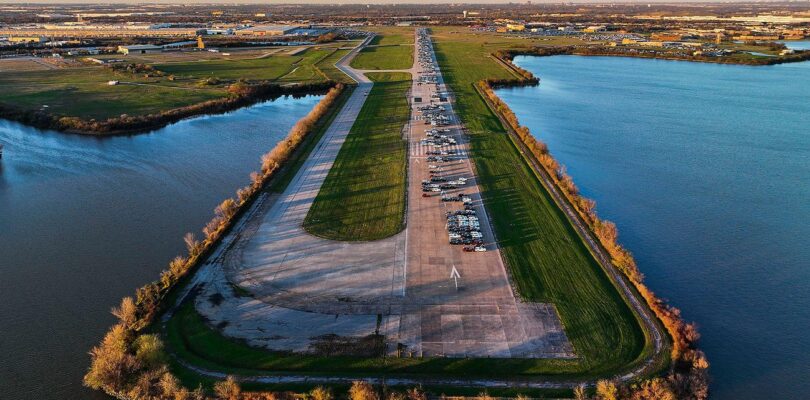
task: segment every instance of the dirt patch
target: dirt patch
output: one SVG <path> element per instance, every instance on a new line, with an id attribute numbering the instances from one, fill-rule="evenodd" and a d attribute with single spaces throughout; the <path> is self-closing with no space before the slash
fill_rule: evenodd
<path id="1" fill-rule="evenodd" d="M 386 355 L 386 349 L 385 336 L 374 334 L 362 337 L 344 337 L 332 334 L 328 334 L 310 338 L 311 342 L 309 352 L 321 356 L 349 356 L 372 357 L 380 357 Z"/>

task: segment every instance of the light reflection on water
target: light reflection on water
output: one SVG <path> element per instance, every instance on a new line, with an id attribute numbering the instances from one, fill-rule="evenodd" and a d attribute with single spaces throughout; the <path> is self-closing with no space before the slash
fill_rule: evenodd
<path id="1" fill-rule="evenodd" d="M 181 252 L 184 232 L 200 230 L 220 201 L 248 182 L 249 173 L 258 168 L 260 155 L 272 148 L 294 123 L 315 105 L 320 97 L 284 98 L 225 114 L 185 120 L 152 133 L 132 136 L 99 138 L 40 131 L 0 119 L 0 142 L 6 145 L 0 165 L 0 350 L 0 397 L 19 399 L 105 398 L 81 387 L 81 378 L 88 365 L 87 351 L 98 342 L 113 319 L 108 310 L 124 296 L 132 294 L 135 288 L 154 279 L 171 258 Z"/>

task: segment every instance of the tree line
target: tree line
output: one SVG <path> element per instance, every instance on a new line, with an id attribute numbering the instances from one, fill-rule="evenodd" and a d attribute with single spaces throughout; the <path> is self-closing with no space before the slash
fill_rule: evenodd
<path id="1" fill-rule="evenodd" d="M 642 49 L 623 47 L 613 47 L 602 45 L 581 45 L 577 46 L 528 47 L 495 51 L 492 55 L 504 61 L 510 61 L 516 56 L 521 55 L 542 56 L 565 55 L 602 56 L 617 56 L 642 58 L 665 59 L 726 64 L 753 65 L 771 65 L 794 62 L 798 62 L 810 60 L 810 51 L 802 51 L 798 50 L 793 54 L 781 55 L 777 57 L 743 58 L 737 58 L 696 54 L 691 51 L 674 53 L 670 52 L 663 52 L 652 48 L 648 49 Z M 511 83 L 507 80 L 489 80 L 494 89 L 503 86 L 523 86 L 528 84 L 522 80 L 515 80 Z"/>
<path id="2" fill-rule="evenodd" d="M 613 264 L 622 272 L 645 300 L 651 309 L 667 330 L 673 341 L 671 356 L 672 365 L 665 379 L 655 378 L 633 388 L 630 398 L 646 391 L 661 391 L 670 392 L 679 399 L 705 399 L 708 395 L 708 362 L 704 353 L 696 347 L 699 336 L 695 324 L 683 321 L 679 310 L 656 296 L 643 282 L 643 276 L 639 270 L 631 253 L 619 244 L 618 231 L 614 223 L 600 219 L 597 214 L 595 201 L 582 196 L 572 178 L 567 174 L 565 169 L 550 153 L 546 144 L 531 134 L 529 128 L 520 124 L 517 117 L 507 104 L 496 95 L 489 80 L 483 80 L 476 83 L 476 87 L 494 110 L 546 171 L 560 191 L 577 212 L 609 255 Z M 505 85 L 500 79 L 497 84 Z"/>
<path id="3" fill-rule="evenodd" d="M 137 289 L 134 297 L 124 297 L 120 305 L 111 311 L 119 320 L 110 329 L 101 342 L 90 351 L 91 365 L 84 378 L 84 384 L 89 387 L 132 400 L 149 399 L 195 399 L 208 398 L 202 390 L 192 391 L 180 387 L 177 379 L 168 371 L 167 360 L 162 341 L 157 335 L 142 333 L 167 305 L 163 304 L 171 291 L 196 268 L 199 262 L 205 259 L 224 236 L 241 213 L 247 209 L 263 188 L 303 141 L 306 136 L 312 132 L 317 123 L 336 107 L 338 98 L 345 89 L 344 84 L 336 84 L 312 110 L 292 127 L 285 139 L 281 141 L 271 150 L 262 156 L 260 170 L 250 174 L 250 183 L 245 187 L 238 189 L 234 198 L 228 198 L 215 208 L 213 217 L 203 228 L 204 237 L 198 241 L 192 233 L 185 234 L 184 240 L 188 255 L 175 257 L 160 275 L 159 280 L 151 282 Z"/>
<path id="4" fill-rule="evenodd" d="M 88 119 L 72 116 L 63 116 L 40 110 L 32 110 L 0 102 L 0 118 L 16 121 L 36 128 L 91 135 L 110 135 L 140 132 L 157 129 L 189 117 L 204 114 L 216 114 L 231 111 L 260 101 L 272 99 L 287 95 L 302 96 L 317 93 L 322 93 L 335 86 L 335 82 L 326 82 L 302 84 L 284 86 L 272 83 L 250 84 L 241 81 L 228 86 L 228 97 L 215 99 L 150 114 L 135 116 L 124 114 L 104 120 Z"/>

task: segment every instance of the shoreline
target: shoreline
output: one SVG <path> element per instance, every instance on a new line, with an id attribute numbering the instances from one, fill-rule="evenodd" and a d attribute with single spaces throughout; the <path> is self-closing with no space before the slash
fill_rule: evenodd
<path id="1" fill-rule="evenodd" d="M 248 86 L 253 93 L 230 96 L 166 110 L 159 113 L 120 117 L 114 117 L 101 121 L 79 117 L 55 114 L 41 110 L 25 109 L 0 102 L 0 118 L 42 130 L 52 130 L 60 133 L 99 137 L 128 136 L 150 133 L 186 119 L 202 116 L 223 114 L 266 101 L 271 101 L 284 96 L 303 96 L 324 94 L 338 83 L 329 80 L 321 83 L 282 85 L 271 83 L 262 83 Z M 721 57 L 679 57 L 654 54 L 625 53 L 601 46 L 558 46 L 517 49 L 500 49 L 491 56 L 518 78 L 509 82 L 491 81 L 492 88 L 516 86 L 532 86 L 541 82 L 538 78 L 513 63 L 514 56 L 533 56 L 540 57 L 564 55 L 619 57 L 731 65 L 752 66 L 756 67 L 810 61 L 810 50 L 800 52 L 791 56 L 778 56 L 761 59 L 753 59 L 748 62 L 738 59 L 725 59 Z"/>
<path id="2" fill-rule="evenodd" d="M 756 67 L 810 61 L 810 50 L 796 53 L 791 56 L 777 56 L 759 59 L 752 59 L 747 62 L 741 59 L 732 59 L 721 56 L 717 57 L 699 56 L 687 57 L 642 53 L 626 53 L 621 51 L 611 50 L 616 48 L 600 46 L 560 46 L 525 48 L 514 48 L 497 50 L 493 55 L 496 59 L 512 64 L 512 68 L 520 68 L 511 63 L 512 59 L 517 56 L 533 56 L 542 57 L 558 55 L 597 56 L 668 60 L 730 65 L 752 66 Z M 617 48 L 624 51 L 624 48 Z"/>
<path id="3" fill-rule="evenodd" d="M 490 102 L 483 90 L 489 88 L 489 80 L 477 81 L 474 88 L 490 110 L 497 115 L 513 143 L 521 152 L 521 157 L 535 172 L 541 183 L 556 201 L 558 207 L 576 229 L 598 262 L 602 266 L 629 307 L 633 310 L 647 340 L 643 350 L 636 359 L 616 372 L 615 379 L 624 382 L 657 377 L 662 373 L 666 376 L 682 377 L 683 365 L 677 351 L 684 342 L 660 312 L 672 310 L 643 287 L 625 265 L 618 265 L 615 260 L 616 256 L 599 235 L 593 224 L 593 217 L 589 219 L 582 215 L 579 203 L 569 198 L 567 188 L 550 172 L 536 164 L 544 164 L 542 159 L 531 160 L 525 152 L 530 148 L 520 141 L 522 129 L 513 130 L 512 118 L 503 118 L 501 107 Z M 137 291 L 136 312 L 131 320 L 119 317 L 121 321 L 112 328 L 108 336 L 115 335 L 118 329 L 133 335 L 150 336 L 149 327 L 154 325 L 158 316 L 165 312 L 171 313 L 172 307 L 167 305 L 178 296 L 183 297 L 184 286 L 189 290 L 193 290 L 199 265 L 236 226 L 260 194 L 259 183 L 255 181 L 244 199 L 240 193 L 238 202 L 226 205 L 227 200 L 217 210 L 216 222 L 203 243 L 190 246 L 185 268 L 172 283 L 173 266 L 163 274 L 169 274 L 168 285 L 158 286 L 163 280 L 149 284 Z M 124 382 L 120 384 L 95 383 L 97 378 L 93 373 L 99 354 L 108 341 L 106 337 L 100 346 L 93 349 L 94 360 L 91 370 L 85 378 L 86 385 L 119 393 L 126 387 Z M 505 60 L 500 60 L 511 66 L 516 79 L 496 81 L 502 85 L 522 85 L 540 82 L 531 73 Z M 262 170 L 264 179 L 271 179 L 276 171 L 286 163 L 269 163 Z M 592 385 L 596 380 L 588 379 L 584 381 L 564 383 L 569 387 L 582 383 Z M 536 385 L 545 386 L 550 384 L 549 379 L 541 374 Z M 667 336 L 673 340 L 671 358 L 667 357 Z M 262 376 L 240 377 L 240 381 L 261 381 Z M 197 373 L 219 374 L 200 367 Z M 473 382 L 478 386 L 486 379 Z M 688 348 L 701 356 L 699 350 Z M 681 320 L 679 327 L 687 327 Z"/>
<path id="4" fill-rule="evenodd" d="M 268 101 L 273 101 L 281 97 L 290 96 L 295 98 L 313 95 L 322 95 L 338 85 L 335 81 L 325 81 L 321 83 L 291 85 L 263 84 L 251 85 L 249 93 L 236 96 L 227 96 L 222 98 L 175 108 L 156 113 L 137 116 L 115 117 L 102 121 L 70 116 L 64 116 L 39 110 L 26 110 L 0 102 L 0 118 L 40 130 L 49 130 L 65 134 L 100 137 L 130 136 L 151 133 L 183 120 L 204 116 L 223 114 Z"/>

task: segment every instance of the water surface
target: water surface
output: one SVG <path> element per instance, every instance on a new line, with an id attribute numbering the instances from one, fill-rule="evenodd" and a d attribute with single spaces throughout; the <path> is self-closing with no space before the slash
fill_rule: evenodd
<path id="1" fill-rule="evenodd" d="M 0 355 L 0 399 L 84 399 L 105 397 L 81 387 L 81 379 L 88 365 L 87 351 L 96 344 L 114 321 L 108 310 L 137 287 L 154 279 L 172 257 L 183 251 L 182 236 L 188 231 L 198 231 L 210 218 L 215 205 L 248 182 L 248 174 L 259 167 L 259 156 L 274 146 L 297 120 L 311 109 L 320 97 L 314 96 L 299 99 L 283 98 L 226 114 L 185 120 L 155 132 L 127 137 L 95 138 L 40 131 L 0 119 L 0 143 L 7 145 L 0 166 Z"/>
<path id="2" fill-rule="evenodd" d="M 810 40 L 800 40 L 796 41 L 778 41 L 785 44 L 789 49 L 800 50 L 810 50 Z"/>
<path id="3" fill-rule="evenodd" d="M 585 196 L 596 199 L 600 215 L 617 223 L 623 243 L 633 252 L 651 288 L 682 310 L 687 320 L 697 321 L 711 366 L 713 399 L 805 398 L 810 391 L 808 368 L 810 364 L 810 113 L 810 63 L 755 67 L 609 57 L 558 56 L 554 57 L 518 57 L 515 63 L 541 77 L 540 87 L 498 90 L 499 94 L 538 138 L 546 142 L 557 159 L 564 164 Z"/>

